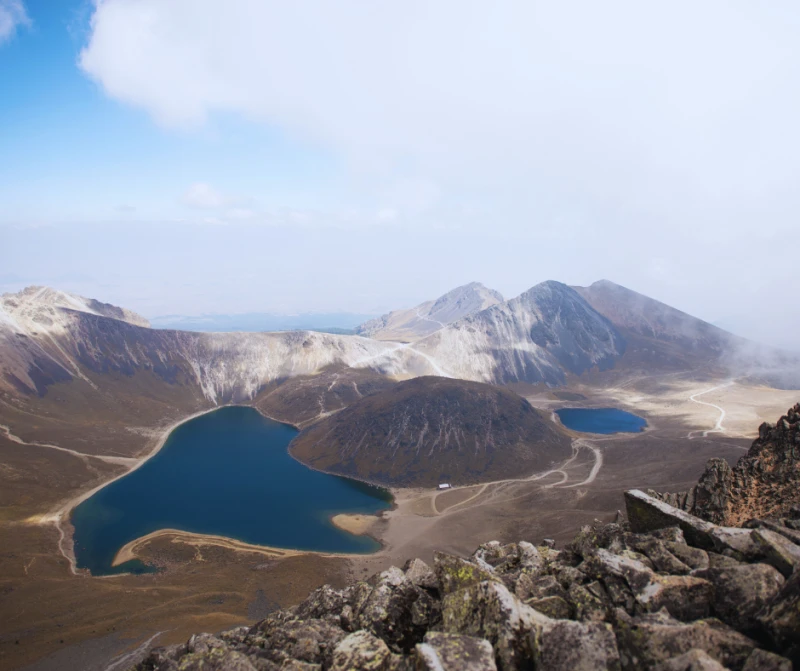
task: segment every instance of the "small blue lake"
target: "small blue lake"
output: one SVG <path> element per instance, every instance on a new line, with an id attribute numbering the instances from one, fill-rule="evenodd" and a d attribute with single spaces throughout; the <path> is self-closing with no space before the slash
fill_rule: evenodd
<path id="1" fill-rule="evenodd" d="M 112 568 L 111 564 L 120 547 L 144 535 L 167 528 L 203 534 L 218 535 L 253 544 L 304 550 L 343 553 L 370 553 L 381 547 L 373 538 L 352 535 L 332 525 L 330 516 L 340 513 L 374 513 L 391 507 L 391 495 L 385 490 L 350 479 L 314 471 L 293 459 L 287 452 L 288 443 L 299 433 L 294 428 L 266 419 L 251 407 L 226 407 L 181 424 L 170 435 L 162 449 L 138 469 L 103 488 L 74 509 L 72 517 L 77 565 L 96 575 L 154 570 L 136 559 Z"/>
<path id="2" fill-rule="evenodd" d="M 642 431 L 648 423 L 643 418 L 622 410 L 613 408 L 602 408 L 598 409 L 586 408 L 564 408 L 555 411 L 563 425 L 569 429 L 581 432 L 600 434 L 611 434 L 620 432 L 635 433 Z"/>

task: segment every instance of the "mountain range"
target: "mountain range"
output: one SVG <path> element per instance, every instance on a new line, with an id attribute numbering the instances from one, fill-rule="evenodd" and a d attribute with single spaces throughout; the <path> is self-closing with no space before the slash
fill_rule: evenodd
<path id="1" fill-rule="evenodd" d="M 298 376 L 313 375 L 332 366 L 351 370 L 365 369 L 397 379 L 431 375 L 498 384 L 516 382 L 562 386 L 570 377 L 613 370 L 637 369 L 652 373 L 702 369 L 721 374 L 736 374 L 735 365 L 751 373 L 759 364 L 759 357 L 786 370 L 797 364 L 790 355 L 751 347 L 744 340 L 668 306 L 605 280 L 583 288 L 548 280 L 505 302 L 500 295 L 474 282 L 411 310 L 398 311 L 359 326 L 359 333 L 372 333 L 382 339 L 305 331 L 250 333 L 208 333 L 149 328 L 146 319 L 128 310 L 48 288 L 34 287 L 0 297 L 0 388 L 15 394 L 43 396 L 52 385 L 78 380 L 95 387 L 110 376 L 121 381 L 145 374 L 161 385 L 188 387 L 212 403 L 252 400 L 270 383 Z M 401 332 L 406 341 L 385 341 L 387 334 Z"/>

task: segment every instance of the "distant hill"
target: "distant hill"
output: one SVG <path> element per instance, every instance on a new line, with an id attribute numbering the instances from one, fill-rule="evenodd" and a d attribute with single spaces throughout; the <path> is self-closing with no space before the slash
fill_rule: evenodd
<path id="1" fill-rule="evenodd" d="M 290 445 L 290 453 L 314 468 L 397 486 L 434 486 L 440 482 L 463 484 L 524 476 L 545 469 L 569 456 L 571 441 L 552 421 L 510 390 L 479 383 L 435 377 L 422 377 L 400 383 L 366 397 L 304 430 Z"/>
<path id="2" fill-rule="evenodd" d="M 394 340 L 406 342 L 414 341 L 426 336 L 456 321 L 496 304 L 500 303 L 504 300 L 501 294 L 477 282 L 473 282 L 452 290 L 435 300 L 427 301 L 413 308 L 394 311 L 363 323 L 356 328 L 356 334 L 381 340 Z"/>

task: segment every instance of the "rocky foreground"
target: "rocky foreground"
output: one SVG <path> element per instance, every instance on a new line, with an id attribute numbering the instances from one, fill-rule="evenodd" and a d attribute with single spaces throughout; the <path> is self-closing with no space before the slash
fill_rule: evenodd
<path id="1" fill-rule="evenodd" d="M 625 493 L 628 522 L 586 526 L 567 547 L 559 551 L 547 544 L 487 542 L 468 559 L 437 552 L 432 568 L 416 558 L 401 569 L 394 567 L 340 591 L 324 585 L 295 608 L 275 612 L 255 625 L 221 633 L 195 635 L 185 644 L 153 650 L 136 668 L 140 671 L 271 671 L 279 669 L 299 671 L 366 669 L 378 671 L 478 671 L 524 669 L 559 671 L 615 669 L 791 671 L 793 662 L 800 669 L 800 533 L 794 529 L 800 521 L 800 509 L 791 510 L 791 519 L 753 520 L 748 528 L 721 527 L 691 515 L 639 490 Z"/>

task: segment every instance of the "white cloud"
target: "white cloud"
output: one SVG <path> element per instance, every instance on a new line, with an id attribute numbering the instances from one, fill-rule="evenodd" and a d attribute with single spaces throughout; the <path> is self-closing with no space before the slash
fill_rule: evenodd
<path id="1" fill-rule="evenodd" d="M 190 207 L 200 209 L 215 209 L 224 205 L 226 201 L 222 194 L 217 189 L 206 183 L 198 182 L 193 184 L 187 189 L 183 195 L 182 200 L 184 204 Z"/>
<path id="2" fill-rule="evenodd" d="M 0 44 L 4 43 L 14 35 L 18 27 L 30 25 L 30 20 L 27 14 L 24 4 L 21 0 L 0 0 Z"/>
<path id="3" fill-rule="evenodd" d="M 564 279 L 585 282 L 605 275 L 693 310 L 705 294 L 734 306 L 746 290 L 754 264 L 774 297 L 800 282 L 800 265 L 760 263 L 757 255 L 793 240 L 800 195 L 795 186 L 800 169 L 800 4 L 793 0 L 675 0 L 666 4 L 628 0 L 542 2 L 526 0 L 384 0 L 97 0 L 90 38 L 80 57 L 81 67 L 113 97 L 141 108 L 163 125 L 190 129 L 232 114 L 265 124 L 329 151 L 334 163 L 349 168 L 330 183 L 347 186 L 329 200 L 297 177 L 298 202 L 270 202 L 271 214 L 259 210 L 249 223 L 278 223 L 290 227 L 353 226 L 353 221 L 383 223 L 391 209 L 402 227 L 462 227 L 455 239 L 470 241 L 474 248 L 437 260 L 435 277 L 463 276 L 462 264 L 495 264 L 497 278 Z M 395 249 L 394 226 L 377 226 L 352 246 L 355 254 L 364 255 L 363 245 Z M 194 199 L 199 208 L 251 207 L 250 203 L 232 203 L 210 187 L 211 196 Z M 301 208 L 332 202 L 344 213 L 350 208 L 364 215 L 307 212 Z M 528 254 L 509 264 L 505 250 Z"/>

